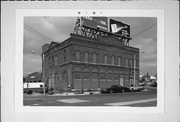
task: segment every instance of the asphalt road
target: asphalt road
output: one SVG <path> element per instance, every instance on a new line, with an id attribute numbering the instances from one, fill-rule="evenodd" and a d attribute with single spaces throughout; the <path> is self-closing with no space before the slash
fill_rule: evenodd
<path id="1" fill-rule="evenodd" d="M 157 95 L 157 94 L 156 90 L 150 90 L 152 91 L 136 92 L 123 93 L 109 94 L 104 94 L 92 95 L 74 96 L 47 96 L 39 95 L 41 96 L 24 95 L 24 105 L 27 106 L 27 105 L 30 106 L 123 106 L 142 107 L 149 107 L 156 106 L 157 104 L 157 99 L 156 101 Z"/>

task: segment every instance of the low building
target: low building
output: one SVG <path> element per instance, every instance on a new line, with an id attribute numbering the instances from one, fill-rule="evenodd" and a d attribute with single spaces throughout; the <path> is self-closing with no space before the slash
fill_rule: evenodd
<path id="1" fill-rule="evenodd" d="M 30 93 L 35 92 L 43 92 L 44 88 L 43 90 L 44 86 L 44 82 L 42 80 L 42 73 L 38 72 L 33 72 L 35 73 L 28 74 L 25 78 L 24 76 L 24 81 L 23 86 L 25 94 L 26 93 L 29 93 L 32 92 Z"/>
<path id="2" fill-rule="evenodd" d="M 60 43 L 56 42 L 52 42 L 49 44 L 44 44 L 42 47 L 42 64 L 43 80 L 47 85 L 49 89 L 64 90 L 73 89 L 101 89 L 109 87 L 112 85 L 120 85 L 128 87 L 132 85 L 138 85 L 139 79 L 139 49 L 133 47 L 127 46 L 120 40 L 112 36 L 107 36 L 96 38 L 97 39 L 74 34 L 70 34 L 70 38 Z"/>

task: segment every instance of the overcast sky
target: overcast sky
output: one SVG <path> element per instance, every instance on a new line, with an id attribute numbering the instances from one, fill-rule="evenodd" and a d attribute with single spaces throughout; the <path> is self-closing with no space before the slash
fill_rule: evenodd
<path id="1" fill-rule="evenodd" d="M 41 71 L 42 67 L 41 57 L 41 53 L 42 45 L 46 43 L 50 43 L 52 41 L 61 42 L 70 37 L 70 33 L 73 33 L 73 30 L 75 26 L 76 18 L 70 17 L 37 17 L 25 17 L 24 20 L 25 27 L 24 32 L 24 56 L 23 67 L 24 75 L 30 73 L 38 71 Z M 140 73 L 145 75 L 148 71 L 148 73 L 154 75 L 157 71 L 157 33 L 156 18 L 152 18 L 132 17 L 126 17 L 120 18 L 113 18 L 115 19 L 130 25 L 131 33 L 131 37 L 134 37 L 133 38 L 130 42 L 130 46 L 140 48 Z M 34 31 L 29 30 L 26 28 L 32 28 Z M 45 37 L 41 36 L 44 35 Z"/>

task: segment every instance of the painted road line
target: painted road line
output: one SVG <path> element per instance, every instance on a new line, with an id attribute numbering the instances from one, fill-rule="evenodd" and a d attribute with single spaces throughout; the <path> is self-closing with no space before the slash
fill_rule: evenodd
<path id="1" fill-rule="evenodd" d="M 62 99 L 58 100 L 55 100 L 59 102 L 70 103 L 78 103 L 85 102 L 89 102 L 89 100 L 85 100 L 77 99 Z"/>
<path id="2" fill-rule="evenodd" d="M 34 105 L 40 105 L 38 104 L 31 104 Z"/>
<path id="3" fill-rule="evenodd" d="M 122 102 L 108 103 L 103 104 L 105 105 L 116 106 L 120 106 L 129 105 L 141 103 L 152 102 L 157 100 L 155 97 L 154 99 L 150 99 L 140 100 L 132 101 Z"/>

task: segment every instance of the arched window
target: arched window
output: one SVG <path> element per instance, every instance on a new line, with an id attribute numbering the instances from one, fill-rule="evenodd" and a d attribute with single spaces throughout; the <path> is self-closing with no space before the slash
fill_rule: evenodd
<path id="1" fill-rule="evenodd" d="M 76 79 L 81 79 L 81 72 L 77 71 L 73 73 L 73 78 Z"/>
<path id="2" fill-rule="evenodd" d="M 112 80 L 112 73 L 108 73 L 107 78 L 110 80 Z"/>
<path id="3" fill-rule="evenodd" d="M 68 78 L 67 71 L 64 71 L 62 75 L 62 79 L 63 81 L 67 81 Z"/>
<path id="4" fill-rule="evenodd" d="M 113 73 L 113 79 L 115 80 L 119 80 L 119 74 L 115 73 L 114 75 Z"/>
<path id="5" fill-rule="evenodd" d="M 90 73 L 88 72 L 83 72 L 83 79 L 90 79 Z"/>
<path id="6" fill-rule="evenodd" d="M 114 65 L 115 65 L 115 57 L 113 55 L 111 58 L 111 64 Z"/>
<path id="7" fill-rule="evenodd" d="M 106 78 L 106 77 L 105 73 L 100 73 L 100 76 L 99 74 L 100 79 L 101 79 L 105 80 Z"/>
<path id="8" fill-rule="evenodd" d="M 133 61 L 134 60 L 130 59 L 130 67 L 133 67 Z"/>
<path id="9" fill-rule="evenodd" d="M 75 61 L 80 61 L 80 51 L 75 51 Z"/>
<path id="10" fill-rule="evenodd" d="M 98 73 L 97 72 L 93 72 L 91 75 L 91 79 L 98 79 Z"/>
<path id="11" fill-rule="evenodd" d="M 118 65 L 121 66 L 121 57 L 118 57 Z"/>
<path id="12" fill-rule="evenodd" d="M 58 63 L 58 61 L 57 54 L 55 54 L 55 67 Z"/>
<path id="13" fill-rule="evenodd" d="M 104 58 L 104 64 L 108 64 L 108 57 L 105 53 Z"/>
<path id="14" fill-rule="evenodd" d="M 54 56 L 53 54 L 52 57 L 52 66 L 54 66 L 54 60 L 55 62 Z"/>
<path id="15" fill-rule="evenodd" d="M 48 66 L 50 69 L 51 65 L 51 56 L 49 56 L 48 59 Z"/>
<path id="16" fill-rule="evenodd" d="M 90 53 L 86 52 L 84 54 L 84 62 L 89 62 L 89 54 Z"/>
<path id="17" fill-rule="evenodd" d="M 92 61 L 93 63 L 97 63 L 97 54 L 95 53 L 93 53 L 92 57 Z"/>

